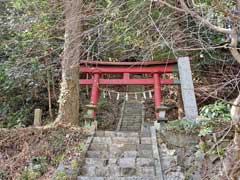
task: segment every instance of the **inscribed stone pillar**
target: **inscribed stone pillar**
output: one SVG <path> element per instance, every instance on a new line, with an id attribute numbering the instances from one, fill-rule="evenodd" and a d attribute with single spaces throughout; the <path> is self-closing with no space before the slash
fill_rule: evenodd
<path id="1" fill-rule="evenodd" d="M 183 102 L 184 106 L 185 118 L 189 120 L 196 120 L 196 119 L 198 116 L 198 112 L 196 100 L 194 90 L 193 82 L 192 78 L 192 74 L 190 64 L 189 57 L 181 57 L 179 58 L 178 59 L 178 66 L 180 79 L 181 83 L 181 87 Z"/>

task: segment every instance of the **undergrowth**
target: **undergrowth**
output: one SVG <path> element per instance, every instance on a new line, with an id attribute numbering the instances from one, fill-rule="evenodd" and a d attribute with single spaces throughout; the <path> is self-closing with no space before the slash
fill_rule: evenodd
<path id="1" fill-rule="evenodd" d="M 55 127 L 47 128 L 23 128 L 7 130 L 5 129 L 0 129 L 0 154 L 4 155 L 0 160 L 0 179 L 3 180 L 12 179 L 33 180 L 41 178 L 46 180 L 49 173 L 51 174 L 58 166 L 64 159 L 72 154 L 73 149 L 77 149 L 78 154 L 82 152 L 84 141 L 89 133 L 88 129 L 80 128 Z"/>
<path id="2" fill-rule="evenodd" d="M 223 128 L 221 127 L 226 127 L 227 123 L 229 125 L 231 122 L 230 109 L 230 105 L 225 103 L 221 101 L 216 101 L 215 103 L 211 104 L 205 106 L 200 109 L 200 114 L 199 118 L 195 121 L 183 119 L 184 120 L 179 120 L 171 121 L 166 125 L 165 129 L 168 130 L 173 130 L 186 133 L 198 133 L 199 136 L 205 136 L 210 134 L 217 130 Z"/>

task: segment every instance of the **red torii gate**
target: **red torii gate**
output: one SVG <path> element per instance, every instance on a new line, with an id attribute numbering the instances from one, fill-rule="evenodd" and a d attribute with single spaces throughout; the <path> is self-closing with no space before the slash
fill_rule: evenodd
<path id="1" fill-rule="evenodd" d="M 92 85 L 91 98 L 91 103 L 96 106 L 98 102 L 99 98 L 99 86 L 104 85 L 150 85 L 154 86 L 154 95 L 155 109 L 157 110 L 161 105 L 162 100 L 161 85 L 179 85 L 180 81 L 177 79 L 162 79 L 161 76 L 162 74 L 169 73 L 178 72 L 177 61 L 173 59 L 172 60 L 168 60 L 164 62 L 155 61 L 147 62 L 111 62 L 89 61 L 80 61 L 80 72 L 83 74 L 91 74 L 93 79 L 80 79 L 80 85 Z M 104 74 L 118 74 L 122 75 L 122 79 L 105 79 L 100 76 Z M 152 77 L 145 79 L 136 79 L 130 78 L 130 74 L 147 74 Z M 156 118 L 158 118 L 158 114 L 156 112 Z M 95 115 L 96 118 L 96 112 Z"/>

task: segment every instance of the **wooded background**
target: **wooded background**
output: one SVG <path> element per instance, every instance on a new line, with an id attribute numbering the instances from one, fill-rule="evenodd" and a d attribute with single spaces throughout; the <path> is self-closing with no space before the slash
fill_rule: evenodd
<path id="1" fill-rule="evenodd" d="M 76 47 L 80 52 L 79 60 L 124 61 L 144 61 L 159 60 L 184 56 L 192 57 L 193 72 L 198 102 L 200 106 L 208 104 L 220 99 L 226 101 L 233 99 L 239 91 L 239 65 L 230 52 L 232 34 L 218 32 L 207 25 L 195 15 L 185 11 L 180 1 L 155 1 L 132 0 L 124 1 L 105 0 L 93 1 L 81 1 L 79 13 L 74 15 L 81 25 L 79 32 L 75 32 Z M 43 108 L 45 123 L 51 122 L 56 118 L 58 110 L 58 97 L 60 92 L 61 70 L 61 62 L 63 58 L 65 25 L 65 18 L 67 14 L 66 7 L 61 0 L 36 0 L 32 1 L 22 0 L 6 1 L 1 1 L 0 8 L 1 15 L 0 20 L 0 109 L 0 127 L 23 127 L 31 125 L 33 120 L 33 112 L 35 108 Z M 235 25 L 239 29 L 239 24 L 233 23 L 239 21 L 238 1 L 216 1 L 202 0 L 200 1 L 187 1 L 186 3 L 190 10 L 195 12 L 205 20 L 218 27 L 229 29 Z M 66 1 L 65 3 L 73 3 L 78 1 Z"/>

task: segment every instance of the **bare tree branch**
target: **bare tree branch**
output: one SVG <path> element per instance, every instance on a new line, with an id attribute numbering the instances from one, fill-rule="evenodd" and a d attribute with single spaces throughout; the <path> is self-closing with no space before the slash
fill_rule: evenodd
<path id="1" fill-rule="evenodd" d="M 159 0 L 159 2 L 163 4 L 164 5 L 165 5 L 170 8 L 176 10 L 180 12 L 185 12 L 185 10 L 172 5 L 171 4 L 166 2 L 163 0 Z"/>
<path id="2" fill-rule="evenodd" d="M 232 29 L 231 38 L 231 42 L 230 47 L 231 45 L 230 51 L 233 57 L 236 59 L 239 64 L 240 62 L 240 54 L 238 50 L 237 51 L 238 38 L 238 34 L 237 27 L 235 27 Z"/>
<path id="3" fill-rule="evenodd" d="M 239 11 L 240 7 L 240 0 L 236 0 L 237 8 Z"/>
<path id="4" fill-rule="evenodd" d="M 196 12 L 191 10 L 186 4 L 184 0 L 179 0 L 180 3 L 182 7 L 182 9 L 181 9 L 166 2 L 162 0 L 159 0 L 160 2 L 169 7 L 180 12 L 184 12 L 191 15 L 194 18 L 200 21 L 207 27 L 217 32 L 223 33 L 231 35 L 231 41 L 230 48 L 229 48 L 232 55 L 236 60 L 239 64 L 240 62 L 240 54 L 237 47 L 238 43 L 238 29 L 236 26 L 231 29 L 228 29 L 217 26 L 213 24 L 206 19 L 202 17 L 197 13 Z M 236 5 L 238 9 L 240 6 L 240 0 L 236 0 Z"/>
<path id="5" fill-rule="evenodd" d="M 178 2 L 180 2 L 182 7 L 185 11 L 185 12 L 189 14 L 193 17 L 202 22 L 203 24 L 211 29 L 216 31 L 219 32 L 227 34 L 230 34 L 231 32 L 231 30 L 229 29 L 224 28 L 214 25 L 211 23 L 206 19 L 205 19 L 198 14 L 194 11 L 190 10 L 184 1 L 185 0 L 181 0 Z"/>

